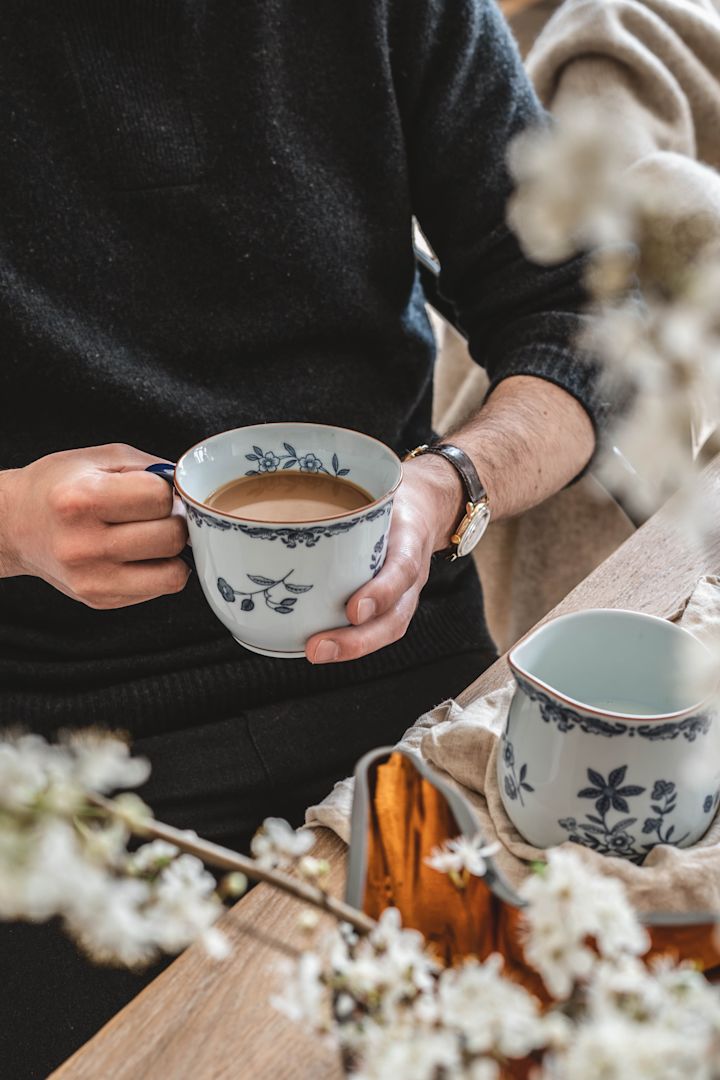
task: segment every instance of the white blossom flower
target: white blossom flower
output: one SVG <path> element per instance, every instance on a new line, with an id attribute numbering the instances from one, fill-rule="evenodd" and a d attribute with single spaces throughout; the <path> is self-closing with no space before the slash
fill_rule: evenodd
<path id="1" fill-rule="evenodd" d="M 435 847 L 426 861 L 427 865 L 440 872 L 449 874 L 457 884 L 463 884 L 463 876 L 468 874 L 480 877 L 485 876 L 488 866 L 486 859 L 499 851 L 501 846 L 499 841 L 485 846 L 479 833 L 473 838 L 461 836 L 446 841 L 439 847 Z"/>
<path id="2" fill-rule="evenodd" d="M 460 1075 L 460 1050 L 457 1038 L 450 1032 L 442 1030 L 419 1030 L 413 1027 L 408 1030 L 396 1027 L 387 1028 L 369 1024 L 363 1040 L 363 1063 L 359 1070 L 352 1073 L 356 1080 L 434 1080 L 439 1075 L 454 1077 Z"/>
<path id="3" fill-rule="evenodd" d="M 649 946 L 649 940 L 627 900 L 622 884 L 612 877 L 603 877 L 601 883 L 572 852 L 552 848 L 547 854 L 547 864 L 543 872 L 531 876 L 522 884 L 521 895 L 529 902 L 525 914 L 528 931 L 525 953 L 527 960 L 541 975 L 549 991 L 558 999 L 567 998 L 576 983 L 586 980 L 595 966 L 598 956 L 612 957 L 643 954 Z M 598 954 L 590 947 L 589 939 L 595 940 Z"/>
<path id="4" fill-rule="evenodd" d="M 113 877 L 100 871 L 93 876 L 84 873 L 82 894 L 64 912 L 65 919 L 79 943 L 92 958 L 101 963 L 120 963 L 131 967 L 147 964 L 162 951 L 175 954 L 208 931 L 223 909 L 214 891 L 214 880 L 199 860 L 189 855 L 182 855 L 164 868 L 153 882 L 140 879 Z M 210 948 L 217 946 L 217 938 L 210 937 Z"/>
<path id="5" fill-rule="evenodd" d="M 605 483 L 641 513 L 652 512 L 693 475 L 696 452 L 720 416 L 720 314 L 706 293 L 708 281 L 720 291 L 720 259 L 706 259 L 684 278 L 682 288 L 670 297 L 648 295 L 643 309 L 626 303 L 603 311 L 584 344 L 602 359 L 609 393 L 616 393 L 619 385 L 630 395 L 629 409 L 614 422 L 611 443 L 622 450 L 622 459 L 615 452 L 603 455 L 601 476 Z M 683 519 L 692 522 L 699 518 L 702 501 L 697 499 Z M 696 530 L 702 535 L 704 521 L 696 520 Z"/>
<path id="6" fill-rule="evenodd" d="M 220 961 L 228 958 L 232 954 L 232 949 L 227 938 L 220 930 L 213 926 L 202 932 L 199 939 L 208 955 L 213 959 Z"/>
<path id="7" fill-rule="evenodd" d="M 317 927 L 320 920 L 320 913 L 316 910 L 308 908 L 301 913 L 298 919 L 298 925 L 301 930 L 307 933 L 311 932 Z"/>
<path id="8" fill-rule="evenodd" d="M 510 171 L 516 183 L 516 192 L 509 202 L 508 221 L 529 257 L 540 263 L 559 263 L 578 251 L 601 245 L 624 244 L 633 237 L 634 199 L 624 172 L 632 157 L 631 147 L 627 146 L 614 120 L 591 106 L 585 105 L 566 113 L 554 127 L 525 132 L 512 143 L 509 156 Z"/>
<path id="9" fill-rule="evenodd" d="M 6 737 L 0 744 L 0 806 L 12 810 L 18 810 L 30 807 L 49 783 L 42 748 L 45 744 L 39 737 L 25 736 L 12 740 Z"/>
<path id="10" fill-rule="evenodd" d="M 294 830 L 285 819 L 275 818 L 267 818 L 251 842 L 252 855 L 260 866 L 268 869 L 290 866 L 305 855 L 314 846 L 315 836 L 311 830 Z"/>
<path id="11" fill-rule="evenodd" d="M 56 916 L 90 957 L 98 962 L 137 966 L 153 960 L 161 951 L 177 952 L 202 935 L 215 954 L 221 949 L 218 932 L 208 932 L 222 910 L 213 879 L 197 858 L 179 855 L 176 847 L 158 840 L 130 855 L 127 850 L 130 828 L 142 827 L 150 811 L 133 793 L 124 793 L 112 800 L 114 815 L 99 809 L 91 800 L 94 792 L 113 790 L 117 785 L 139 783 L 147 777 L 148 763 L 131 757 L 126 743 L 96 731 L 64 736 L 59 744 L 50 744 L 38 736 L 5 734 L 0 741 L 0 918 L 44 921 Z"/>
<path id="12" fill-rule="evenodd" d="M 299 860 L 297 868 L 299 874 L 308 880 L 317 882 L 327 877 L 330 872 L 330 864 L 328 860 L 306 855 Z"/>
<path id="13" fill-rule="evenodd" d="M 175 845 L 160 839 L 156 839 L 148 843 L 142 845 L 128 858 L 128 865 L 130 869 L 139 874 L 155 873 L 167 865 L 179 854 L 179 850 Z"/>
<path id="14" fill-rule="evenodd" d="M 128 745 L 118 738 L 94 729 L 83 729 L 64 734 L 64 740 L 74 759 L 73 770 L 78 782 L 88 790 L 105 793 L 122 788 L 133 788 L 145 782 L 150 773 L 150 763 L 145 759 L 131 757 Z"/>
<path id="15" fill-rule="evenodd" d="M 165 951 L 171 953 L 179 952 L 204 932 L 215 922 L 222 910 L 222 906 L 215 892 L 215 880 L 198 858 L 183 853 L 162 870 L 153 885 L 152 903 L 147 915 L 155 922 L 154 935 L 158 945 Z"/>
<path id="16" fill-rule="evenodd" d="M 308 1023 L 314 1031 L 324 1031 L 329 1029 L 331 1020 L 329 1002 L 324 977 L 323 962 L 318 954 L 311 952 L 304 952 L 295 965 L 288 964 L 279 965 L 283 978 L 283 992 L 271 997 L 271 1004 L 279 1011 L 295 1022 Z"/>
<path id="17" fill-rule="evenodd" d="M 535 1049 L 545 1046 L 547 1041 L 543 1020 L 536 1000 L 522 987 L 502 976 L 503 960 L 497 953 L 483 963 L 469 962 L 457 969 L 450 969 L 441 974 L 438 986 L 439 1018 L 448 1030 L 456 1030 L 461 1033 L 465 1044 L 471 1053 L 493 1053 L 512 1058 L 522 1058 Z"/>
<path id="18" fill-rule="evenodd" d="M 708 1056 L 708 1045 L 700 1045 L 659 1023 L 638 1024 L 621 1014 L 579 1024 L 567 1049 L 559 1054 L 553 1055 L 543 1063 L 543 1080 L 648 1080 L 713 1080 L 718 1076 L 717 1057 Z"/>
<path id="19" fill-rule="evenodd" d="M 466 1080 L 499 1080 L 500 1072 L 498 1064 L 491 1059 L 485 1058 L 481 1058 L 468 1064 L 465 1073 Z"/>

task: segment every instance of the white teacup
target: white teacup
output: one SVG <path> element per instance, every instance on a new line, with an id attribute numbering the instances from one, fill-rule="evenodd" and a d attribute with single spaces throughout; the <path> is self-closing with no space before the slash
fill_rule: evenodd
<path id="1" fill-rule="evenodd" d="M 394 494 L 402 480 L 402 465 L 396 454 L 375 438 L 350 430 L 314 423 L 275 423 L 254 425 L 213 435 L 187 450 L 175 465 L 153 465 L 149 469 L 172 481 L 185 507 L 195 566 L 208 604 L 238 643 L 255 652 L 274 657 L 303 657 L 305 641 L 314 633 L 348 624 L 344 606 L 352 594 L 379 571 L 385 558 Z M 323 473 L 348 478 L 373 498 L 367 506 L 329 518 L 293 523 L 254 520 L 219 511 L 206 502 L 220 487 L 244 476 L 282 470 Z"/>
<path id="2" fill-rule="evenodd" d="M 708 650 L 691 633 L 661 618 L 623 610 L 588 610 L 556 618 L 533 632 L 512 649 L 508 657 L 517 685 L 498 752 L 498 781 L 504 808 L 520 833 L 534 845 L 545 848 L 571 840 L 602 853 L 625 857 L 639 864 L 657 843 L 685 847 L 695 843 L 709 827 L 720 801 L 720 764 L 718 720 L 690 688 L 692 671 L 708 670 Z"/>

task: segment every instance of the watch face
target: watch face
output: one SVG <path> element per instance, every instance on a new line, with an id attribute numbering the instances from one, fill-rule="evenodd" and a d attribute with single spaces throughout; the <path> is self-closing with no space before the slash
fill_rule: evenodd
<path id="1" fill-rule="evenodd" d="M 462 531 L 457 547 L 457 554 L 460 558 L 470 553 L 481 539 L 488 526 L 490 518 L 490 513 L 486 503 L 480 503 L 475 508 L 472 514 L 461 527 Z"/>

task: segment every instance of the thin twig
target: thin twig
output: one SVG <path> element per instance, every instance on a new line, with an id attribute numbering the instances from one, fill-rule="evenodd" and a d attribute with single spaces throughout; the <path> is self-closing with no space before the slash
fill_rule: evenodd
<path id="1" fill-rule="evenodd" d="M 327 894 L 322 889 L 278 871 L 264 868 L 251 858 L 153 819 L 142 821 L 142 826 L 134 829 L 138 834 L 164 840 L 174 845 L 184 852 L 195 855 L 207 864 L 222 869 L 241 872 L 250 879 L 267 883 L 332 915 L 340 921 L 348 923 L 361 934 L 367 934 L 378 924 L 363 912 L 346 903 Z M 121 816 L 127 821 L 120 808 L 115 807 L 113 801 L 96 794 L 88 796 L 90 802 L 114 816 Z"/>

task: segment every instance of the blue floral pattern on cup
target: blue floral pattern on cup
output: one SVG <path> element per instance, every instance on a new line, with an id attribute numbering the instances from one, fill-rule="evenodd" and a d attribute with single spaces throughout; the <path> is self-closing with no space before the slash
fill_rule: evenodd
<path id="1" fill-rule="evenodd" d="M 595 813 L 587 813 L 582 821 L 568 816 L 557 823 L 570 834 L 567 839 L 591 848 L 601 854 L 625 857 L 636 863 L 642 863 L 649 851 L 658 844 L 681 844 L 689 835 L 675 836 L 675 826 L 669 822 L 677 806 L 676 784 L 663 778 L 655 781 L 650 795 L 652 816 L 645 818 L 642 830 L 643 835 L 655 835 L 654 841 L 638 846 L 629 830 L 639 819 L 633 816 L 629 800 L 645 793 L 647 789 L 640 785 L 624 783 L 627 771 L 627 764 L 611 770 L 606 778 L 594 769 L 587 769 L 587 776 L 592 786 L 577 791 L 577 797 L 594 801 Z M 613 811 L 621 815 L 613 822 L 609 816 Z"/>
<path id="2" fill-rule="evenodd" d="M 515 754 L 512 742 L 506 738 L 503 742 L 502 754 L 505 771 L 504 780 L 504 786 L 505 792 L 509 799 L 514 800 L 518 799 L 521 805 L 525 806 L 523 792 L 534 792 L 534 788 L 527 780 L 527 763 L 520 764 L 519 772 L 516 772 Z"/>
<path id="3" fill-rule="evenodd" d="M 586 716 L 552 698 L 515 672 L 515 678 L 518 685 L 530 700 L 538 703 L 543 721 L 557 726 L 558 730 L 564 733 L 576 726 L 585 733 L 609 737 L 617 735 L 626 735 L 631 738 L 642 738 L 652 741 L 674 740 L 680 735 L 689 742 L 694 742 L 698 735 L 707 734 L 711 724 L 711 717 L 706 714 L 697 714 L 675 721 L 645 723 L 614 721 L 594 716 Z"/>
<path id="4" fill-rule="evenodd" d="M 363 514 L 330 523 L 298 527 L 290 526 L 252 525 L 236 520 L 227 520 L 199 510 L 190 503 L 185 504 L 188 517 L 198 527 L 205 527 L 225 532 L 236 531 L 254 539 L 274 541 L 280 540 L 283 545 L 290 549 L 294 549 L 299 546 L 314 547 L 320 539 L 345 534 L 361 523 L 370 523 L 392 513 L 392 504 L 388 502 L 381 506 L 375 507 Z"/>
<path id="5" fill-rule="evenodd" d="M 647 835 L 656 834 L 658 843 L 680 843 L 687 838 L 687 832 L 684 836 L 674 839 L 675 826 L 671 825 L 663 831 L 664 818 L 670 816 L 676 808 L 677 798 L 675 783 L 661 779 L 655 782 L 651 795 L 653 802 L 651 809 L 654 816 L 646 818 L 643 825 L 643 834 Z"/>
<path id="6" fill-rule="evenodd" d="M 373 578 L 380 572 L 384 561 L 384 553 L 387 534 L 384 533 L 374 545 L 369 567 Z"/>
<path id="7" fill-rule="evenodd" d="M 280 469 L 285 470 L 297 467 L 301 472 L 318 473 L 338 477 L 344 477 L 350 473 L 350 468 L 341 468 L 337 453 L 333 454 L 331 460 L 331 469 L 327 468 L 322 459 L 313 452 L 298 453 L 294 446 L 284 441 L 283 446 L 285 452 L 277 453 L 272 450 L 265 450 L 253 444 L 252 453 L 248 452 L 245 456 L 247 460 L 254 463 L 253 467 L 245 472 L 245 476 L 253 476 L 265 473 L 271 473 Z"/>
<path id="8" fill-rule="evenodd" d="M 296 594 L 301 594 L 311 590 L 314 585 L 302 585 L 288 582 L 288 578 L 294 571 L 290 570 L 283 578 L 275 580 L 259 575 L 246 574 L 249 581 L 260 587 L 254 590 L 237 590 L 220 576 L 217 581 L 217 588 L 224 600 L 229 603 L 235 602 L 238 598 L 242 598 L 240 603 L 241 611 L 250 612 L 255 609 L 255 597 L 262 595 L 266 606 L 275 612 L 281 614 L 290 614 L 294 612 L 297 601 L 297 596 L 284 596 L 279 600 L 273 594 L 273 589 L 283 585 L 283 591 Z"/>

